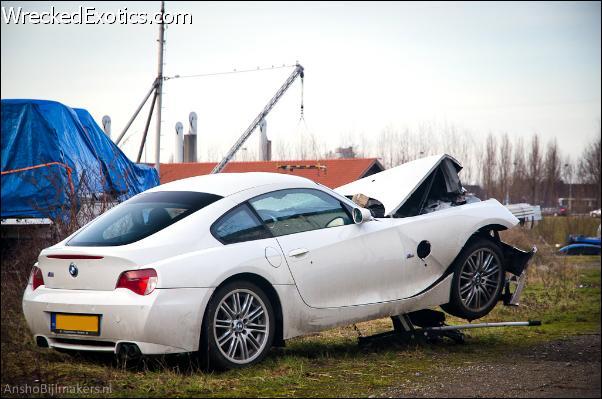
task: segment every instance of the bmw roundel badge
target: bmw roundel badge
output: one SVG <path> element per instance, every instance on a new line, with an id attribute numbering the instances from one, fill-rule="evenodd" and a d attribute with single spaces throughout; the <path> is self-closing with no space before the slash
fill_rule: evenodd
<path id="1" fill-rule="evenodd" d="M 75 278 L 78 274 L 78 269 L 75 263 L 71 262 L 73 263 L 70 263 L 69 268 L 68 270 L 70 275 Z"/>

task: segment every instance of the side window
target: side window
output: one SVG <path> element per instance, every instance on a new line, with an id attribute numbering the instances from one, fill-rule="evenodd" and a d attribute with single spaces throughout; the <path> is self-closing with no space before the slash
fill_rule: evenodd
<path id="1" fill-rule="evenodd" d="M 274 236 L 279 236 L 307 231 L 340 226 L 354 223 L 349 214 L 339 200 L 319 190 L 309 189 L 287 189 L 273 192 L 259 196 L 249 201 L 251 205 L 261 217 L 263 221 Z"/>
<path id="2" fill-rule="evenodd" d="M 216 238 L 226 244 L 230 244 L 240 242 L 268 238 L 272 236 L 245 203 L 235 208 L 229 211 L 212 226 L 211 231 Z"/>

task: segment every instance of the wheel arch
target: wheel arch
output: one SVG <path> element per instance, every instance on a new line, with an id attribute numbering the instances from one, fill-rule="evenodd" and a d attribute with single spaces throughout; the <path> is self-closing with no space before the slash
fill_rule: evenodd
<path id="1" fill-rule="evenodd" d="M 276 321 L 276 327 L 273 346 L 280 347 L 284 346 L 283 331 L 283 324 L 282 305 L 279 297 L 276 291 L 270 282 L 260 275 L 253 273 L 245 272 L 232 275 L 227 278 L 218 285 L 214 291 L 214 294 L 221 287 L 233 281 L 245 281 L 250 282 L 256 285 L 264 291 L 271 303 Z"/>
<path id="2" fill-rule="evenodd" d="M 457 258 L 462 252 L 474 239 L 479 238 L 487 238 L 492 240 L 496 243 L 500 241 L 499 232 L 503 231 L 508 229 L 508 227 L 498 223 L 489 223 L 477 228 L 472 234 L 468 235 L 456 257 Z"/>
<path id="3" fill-rule="evenodd" d="M 441 305 L 442 309 L 449 314 L 471 321 L 485 316 L 494 308 L 502 296 L 505 282 L 503 249 L 490 234 L 498 231 L 490 229 L 486 229 L 483 231 L 478 231 L 472 235 L 454 262 L 450 267 L 449 272 L 454 274 L 450 294 L 450 299 L 448 303 Z M 460 275 L 464 275 L 463 268 L 467 263 L 466 259 L 473 254 L 475 250 L 481 250 L 484 248 L 490 248 L 489 251 L 494 251 L 499 258 L 500 263 L 495 271 L 495 275 L 500 276 L 494 281 L 496 282 L 495 291 L 486 290 L 482 282 L 473 282 L 473 284 L 480 284 L 482 288 L 482 292 L 488 293 L 488 296 L 484 297 L 485 301 L 483 306 L 479 301 L 483 298 L 479 290 L 475 291 L 477 297 L 476 308 L 471 307 L 472 300 L 467 304 L 463 301 L 460 287 L 461 281 Z M 473 275 L 467 278 L 472 278 L 478 271 L 473 269 Z"/>
<path id="4" fill-rule="evenodd" d="M 507 230 L 508 227 L 498 223 L 489 223 L 477 228 L 470 234 L 465 239 L 458 252 L 451 263 L 447 267 L 441 278 L 442 279 L 446 277 L 453 272 L 453 266 L 464 251 L 475 239 L 480 238 L 486 238 L 491 240 L 499 245 L 501 250 L 500 238 L 499 235 L 499 231 Z"/>

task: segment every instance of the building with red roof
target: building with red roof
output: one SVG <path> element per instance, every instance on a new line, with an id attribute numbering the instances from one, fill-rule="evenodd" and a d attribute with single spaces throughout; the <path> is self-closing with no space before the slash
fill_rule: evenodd
<path id="1" fill-rule="evenodd" d="M 384 170 L 382 164 L 375 158 L 353 158 L 347 159 L 306 160 L 276 161 L 229 162 L 222 173 L 253 172 L 266 172 L 290 174 L 307 178 L 331 188 L 335 188 L 359 179 Z M 176 180 L 210 173 L 217 163 L 213 162 L 202 162 L 198 163 L 179 163 L 161 164 L 160 171 L 160 180 L 162 184 Z"/>

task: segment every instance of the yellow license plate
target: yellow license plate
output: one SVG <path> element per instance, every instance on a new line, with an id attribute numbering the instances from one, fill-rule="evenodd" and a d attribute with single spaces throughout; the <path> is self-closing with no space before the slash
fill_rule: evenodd
<path id="1" fill-rule="evenodd" d="M 100 315 L 71 314 L 57 313 L 51 313 L 51 331 L 56 333 L 86 335 L 100 335 Z"/>

